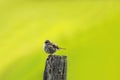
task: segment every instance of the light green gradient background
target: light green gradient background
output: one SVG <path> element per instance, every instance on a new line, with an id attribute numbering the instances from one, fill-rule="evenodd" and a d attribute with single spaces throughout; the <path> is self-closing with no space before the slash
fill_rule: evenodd
<path id="1" fill-rule="evenodd" d="M 63 50 L 57 52 L 57 54 L 62 55 L 68 55 L 68 67 L 67 80 L 120 80 L 120 1 L 110 0 L 94 0 L 88 1 L 90 0 L 74 1 L 65 0 L 60 1 L 38 0 L 18 0 L 20 1 L 12 0 L 0 0 L 0 80 L 42 80 L 45 63 L 45 59 L 49 56 L 43 51 L 43 44 L 46 39 L 49 39 L 54 42 L 63 47 L 67 48 L 67 50 Z"/>

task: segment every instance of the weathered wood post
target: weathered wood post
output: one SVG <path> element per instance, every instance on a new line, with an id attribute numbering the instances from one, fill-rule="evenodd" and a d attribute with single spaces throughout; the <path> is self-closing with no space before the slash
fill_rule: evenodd
<path id="1" fill-rule="evenodd" d="M 46 64 L 45 67 L 43 80 L 66 80 L 67 74 L 67 56 L 51 55 L 50 54 L 46 60 Z"/>

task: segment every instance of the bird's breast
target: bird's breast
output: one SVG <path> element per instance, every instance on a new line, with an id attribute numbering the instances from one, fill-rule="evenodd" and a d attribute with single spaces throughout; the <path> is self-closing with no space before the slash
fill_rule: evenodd
<path id="1" fill-rule="evenodd" d="M 54 54 L 52 53 L 56 52 L 56 48 L 52 47 L 54 46 L 49 45 L 45 45 L 44 49 L 46 53 Z"/>

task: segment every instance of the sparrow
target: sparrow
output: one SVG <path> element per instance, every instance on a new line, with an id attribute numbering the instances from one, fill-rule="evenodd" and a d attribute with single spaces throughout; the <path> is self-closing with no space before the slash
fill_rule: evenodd
<path id="1" fill-rule="evenodd" d="M 44 50 L 46 53 L 50 54 L 50 55 L 55 53 L 56 51 L 57 50 L 64 49 L 66 48 L 61 48 L 55 44 L 54 44 L 48 40 L 47 40 L 43 43 L 45 43 Z"/>

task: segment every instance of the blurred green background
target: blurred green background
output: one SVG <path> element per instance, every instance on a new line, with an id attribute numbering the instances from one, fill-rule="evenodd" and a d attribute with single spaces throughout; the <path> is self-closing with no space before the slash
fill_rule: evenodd
<path id="1" fill-rule="evenodd" d="M 45 61 L 48 55 L 43 51 L 43 44 L 46 39 L 48 39 L 56 43 L 62 47 L 68 48 L 62 51 L 62 50 L 57 52 L 58 55 L 64 55 L 68 56 L 68 67 L 67 80 L 120 80 L 120 1 L 114 0 L 83 0 L 79 1 L 75 0 L 58 1 L 52 0 L 17 0 L 19 1 L 13 0 L 0 0 L 0 80 L 42 80 L 45 63 Z"/>

